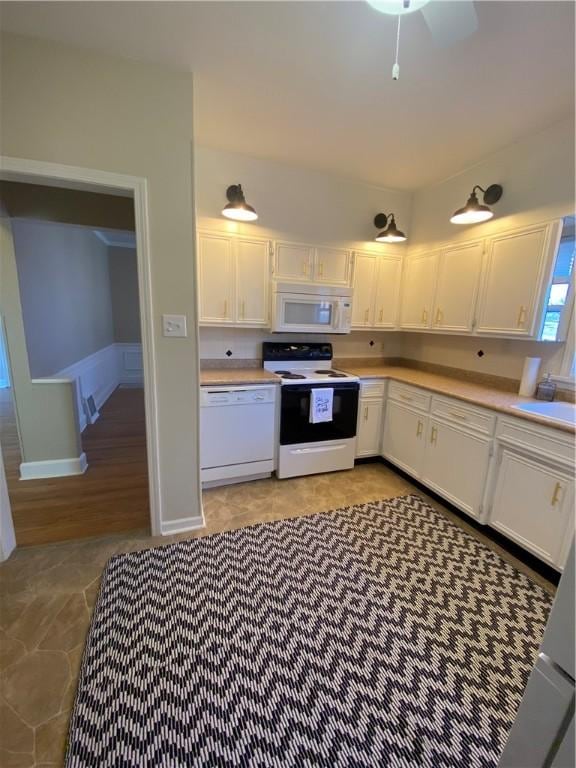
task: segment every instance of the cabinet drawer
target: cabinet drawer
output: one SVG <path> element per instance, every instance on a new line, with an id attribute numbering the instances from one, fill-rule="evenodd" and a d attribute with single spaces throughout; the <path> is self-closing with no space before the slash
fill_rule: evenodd
<path id="1" fill-rule="evenodd" d="M 464 426 L 487 435 L 492 435 L 494 431 L 496 419 L 495 414 L 476 407 L 470 406 L 465 404 L 461 401 L 437 396 L 432 397 L 432 411 L 433 415 L 443 418 L 453 423 Z"/>
<path id="2" fill-rule="evenodd" d="M 389 389 L 388 393 L 390 399 L 398 401 L 417 409 L 424 411 L 429 411 L 431 399 L 431 394 L 427 392 L 411 386 L 391 381 L 389 384 Z"/>
<path id="3" fill-rule="evenodd" d="M 385 386 L 386 382 L 383 380 L 360 380 L 360 398 L 383 398 L 385 390 Z"/>
<path id="4" fill-rule="evenodd" d="M 564 459 L 563 464 L 573 468 L 575 440 L 574 435 L 555 429 L 541 426 L 516 419 L 504 417 L 498 419 L 496 438 L 506 443 L 510 443 L 530 449 L 544 459 Z"/>

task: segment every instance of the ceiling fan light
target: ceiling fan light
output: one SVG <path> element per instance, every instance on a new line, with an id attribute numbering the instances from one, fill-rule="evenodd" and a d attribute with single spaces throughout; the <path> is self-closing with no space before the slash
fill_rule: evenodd
<path id="1" fill-rule="evenodd" d="M 259 218 L 253 207 L 246 203 L 244 194 L 241 185 L 230 185 L 225 193 L 229 202 L 222 208 L 222 215 L 229 219 L 237 221 L 253 221 Z"/>

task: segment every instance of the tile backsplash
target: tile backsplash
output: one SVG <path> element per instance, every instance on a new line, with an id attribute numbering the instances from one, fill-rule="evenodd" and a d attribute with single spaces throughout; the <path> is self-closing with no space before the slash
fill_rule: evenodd
<path id="1" fill-rule="evenodd" d="M 325 341 L 332 343 L 335 357 L 353 358 L 358 357 L 366 358 L 397 357 L 401 346 L 401 334 L 392 332 L 387 334 L 366 332 L 353 332 L 347 335 L 275 334 L 259 329 L 200 327 L 200 358 L 210 360 L 261 359 L 263 341 L 302 341 L 303 339 L 320 342 Z"/>

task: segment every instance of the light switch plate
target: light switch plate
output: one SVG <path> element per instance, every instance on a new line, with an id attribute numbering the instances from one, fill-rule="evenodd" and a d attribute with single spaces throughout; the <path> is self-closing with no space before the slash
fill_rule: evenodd
<path id="1" fill-rule="evenodd" d="M 186 315 L 162 315 L 162 319 L 163 337 L 186 337 L 187 335 Z"/>

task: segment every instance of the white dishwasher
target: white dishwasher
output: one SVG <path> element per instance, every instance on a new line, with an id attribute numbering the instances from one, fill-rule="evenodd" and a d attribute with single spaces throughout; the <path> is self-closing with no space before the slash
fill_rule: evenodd
<path id="1" fill-rule="evenodd" d="M 205 486 L 269 476 L 274 469 L 276 416 L 275 412 L 277 385 L 264 386 L 201 386 L 200 415 L 200 438 L 201 480 Z"/>

